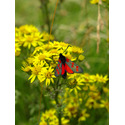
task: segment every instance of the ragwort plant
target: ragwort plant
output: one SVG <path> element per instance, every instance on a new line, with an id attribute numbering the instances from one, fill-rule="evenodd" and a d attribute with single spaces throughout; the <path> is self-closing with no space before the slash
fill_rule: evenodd
<path id="1" fill-rule="evenodd" d="M 60 53 L 63 53 L 64 56 L 72 61 L 76 62 L 78 64 L 84 69 L 83 62 L 85 58 L 83 54 L 84 52 L 82 48 L 75 46 L 70 45 L 64 42 L 54 41 L 54 36 L 47 34 L 49 33 L 43 32 L 41 33 L 35 26 L 29 25 L 25 25 L 15 28 L 15 56 L 19 56 L 22 60 L 22 65 L 21 69 L 29 75 L 30 84 L 34 84 L 34 81 L 37 81 L 40 85 L 45 93 L 49 93 L 48 96 L 51 100 L 50 103 L 53 105 L 49 109 L 44 112 L 41 111 L 41 113 L 39 121 L 39 125 L 78 125 L 82 124 L 88 119 L 92 117 L 91 112 L 94 110 L 104 108 L 109 112 L 109 103 L 108 98 L 109 94 L 109 90 L 107 86 L 108 77 L 107 75 L 103 76 L 98 74 L 94 75 L 89 74 L 84 71 L 81 73 L 67 74 L 67 78 L 63 79 L 61 76 L 57 77 L 55 75 L 55 69 L 58 63 Z M 67 50 L 67 46 L 69 46 Z"/>

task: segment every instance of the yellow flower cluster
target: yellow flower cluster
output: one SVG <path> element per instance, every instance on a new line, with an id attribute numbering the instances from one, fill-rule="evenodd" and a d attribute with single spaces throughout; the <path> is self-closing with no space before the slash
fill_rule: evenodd
<path id="1" fill-rule="evenodd" d="M 78 91 L 82 90 L 80 86 L 84 86 L 84 89 L 83 90 L 88 88 L 87 84 L 88 85 L 91 85 L 86 83 L 90 83 L 97 83 L 95 84 L 100 83 L 101 83 L 105 84 L 108 80 L 107 76 L 106 74 L 103 78 L 103 76 L 98 74 L 94 75 L 89 75 L 88 73 L 80 74 L 75 73 L 73 74 L 68 74 L 68 85 L 70 89 L 70 92 L 74 91 L 74 92 L 77 96 Z"/>
<path id="2" fill-rule="evenodd" d="M 104 85 L 99 85 L 99 86 L 96 84 L 92 84 L 88 83 L 82 88 L 84 92 L 81 93 L 84 94 L 80 96 L 84 96 L 83 100 L 85 100 L 85 104 L 86 108 L 90 109 L 95 108 L 93 109 L 100 108 L 106 108 L 108 111 L 108 99 L 107 101 L 108 97 L 108 94 L 109 92 L 107 87 L 104 87 Z M 103 99 L 104 92 L 106 95 L 105 94 L 106 102 L 105 99 Z"/>
<path id="3" fill-rule="evenodd" d="M 78 118 L 78 122 L 84 121 L 91 116 L 90 115 L 90 114 L 86 112 L 92 109 L 102 108 L 106 108 L 108 112 L 109 110 L 109 104 L 108 97 L 108 92 L 109 92 L 107 87 L 101 87 L 103 88 L 103 92 L 107 94 L 107 95 L 103 95 L 106 97 L 104 98 L 100 90 L 100 85 L 98 88 L 95 83 L 91 83 L 93 84 L 86 82 L 88 83 L 85 83 L 81 88 L 80 86 L 80 90 L 82 90 L 82 91 L 74 95 L 74 94 L 70 92 L 73 89 L 67 88 L 65 90 L 64 96 L 59 96 L 60 101 L 60 103 L 62 99 L 63 100 L 62 104 L 65 105 L 66 105 L 64 109 L 64 116 L 70 118 L 68 119 L 74 118 Z M 55 103 L 53 102 L 52 102 L 53 104 Z M 85 108 L 82 108 L 83 107 Z"/>
<path id="4" fill-rule="evenodd" d="M 87 109 L 85 108 L 81 110 L 80 109 L 80 105 L 81 107 L 83 100 L 83 98 L 80 93 L 80 96 L 79 94 L 75 95 L 75 96 L 70 93 L 69 88 L 66 88 L 66 89 L 63 99 L 63 101 L 64 99 L 63 104 L 66 104 L 66 107 L 64 109 L 64 116 L 69 117 L 69 119 L 74 118 L 78 117 L 76 118 L 78 118 L 78 122 L 83 121 L 87 120 L 85 119 L 88 118 L 90 116 L 87 112 Z"/>
<path id="5" fill-rule="evenodd" d="M 64 52 L 65 50 L 64 56 L 72 61 L 78 60 L 82 61 L 84 58 L 84 56 L 82 54 L 84 52 L 81 48 L 74 46 L 72 46 L 67 43 L 57 41 L 49 42 L 51 41 L 45 42 L 42 41 L 46 41 L 49 39 L 49 35 L 46 33 L 45 32 L 41 34 L 35 27 L 24 25 L 26 26 L 22 26 L 18 29 L 17 27 L 16 30 L 16 45 L 17 43 L 21 46 L 25 47 L 27 46 L 31 51 L 31 46 L 35 47 L 34 48 L 34 51 L 30 53 L 30 55 L 23 63 L 22 70 L 25 72 L 31 72 L 31 74 L 29 78 L 30 81 L 31 79 L 31 83 L 37 78 L 41 84 L 41 82 L 45 82 L 46 85 L 49 85 L 50 83 L 54 83 L 54 78 L 56 78 L 54 74 L 55 67 L 57 66 L 59 58 L 59 54 Z M 28 41 L 26 38 L 30 39 L 33 42 L 26 42 Z M 20 52 L 20 49 L 17 49 L 15 50 Z M 51 36 L 50 36 L 52 41 L 53 37 Z M 19 34 L 21 34 L 21 37 L 19 37 Z M 37 36 L 41 36 L 39 37 L 35 37 Z M 44 37 L 43 38 L 43 39 L 40 38 Z M 80 56 L 77 55 L 79 55 L 80 53 Z M 35 34 L 36 36 L 34 36 Z M 68 46 L 68 50 L 67 48 Z"/>
<path id="6" fill-rule="evenodd" d="M 47 124 L 52 125 L 59 125 L 59 121 L 57 116 L 56 115 L 56 110 L 54 109 L 49 109 L 51 110 L 46 110 L 45 113 L 42 113 L 41 120 L 39 124 L 40 125 L 49 125 Z M 65 119 L 65 117 L 62 117 L 61 120 L 62 125 L 69 125 L 68 122 L 69 124 L 69 119 Z"/>
<path id="7" fill-rule="evenodd" d="M 52 40 L 55 38 L 53 36 L 48 34 L 49 33 L 43 32 L 44 33 L 39 32 L 39 30 L 35 27 L 32 25 L 22 25 L 24 26 L 20 26 L 18 29 L 16 26 L 15 31 L 15 55 L 18 56 L 20 55 L 20 51 L 21 51 L 20 47 L 23 46 L 25 48 L 26 48 L 30 49 L 32 46 L 35 47 L 39 45 L 40 45 L 44 44 L 42 43 L 49 40 L 49 36 L 51 41 Z"/>

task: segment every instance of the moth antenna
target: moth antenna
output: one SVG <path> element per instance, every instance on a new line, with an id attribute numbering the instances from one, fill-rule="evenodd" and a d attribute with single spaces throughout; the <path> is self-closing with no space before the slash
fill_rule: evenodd
<path id="1" fill-rule="evenodd" d="M 69 46 L 72 46 L 70 45 L 69 44 L 63 53 L 67 50 Z"/>

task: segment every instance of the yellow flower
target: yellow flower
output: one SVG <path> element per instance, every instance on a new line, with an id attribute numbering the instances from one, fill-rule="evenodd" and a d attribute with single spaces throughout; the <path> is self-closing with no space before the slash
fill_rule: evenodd
<path id="1" fill-rule="evenodd" d="M 89 94 L 88 94 L 92 99 L 97 100 L 101 99 L 100 93 L 99 92 L 97 93 L 93 92 L 89 92 Z"/>
<path id="2" fill-rule="evenodd" d="M 89 87 L 90 91 L 95 92 L 97 92 L 98 91 L 96 86 L 93 84 L 94 85 L 89 85 Z"/>
<path id="3" fill-rule="evenodd" d="M 85 105 L 87 107 L 90 109 L 93 107 L 94 108 L 99 108 L 100 106 L 96 101 L 95 99 L 94 101 L 94 99 L 90 97 L 90 99 L 89 97 Z"/>
<path id="4" fill-rule="evenodd" d="M 55 59 L 56 56 L 59 60 L 59 53 L 57 49 L 51 49 L 49 52 L 52 54 Z"/>
<path id="5" fill-rule="evenodd" d="M 82 61 L 82 59 L 83 61 L 85 57 L 83 55 L 79 55 L 78 60 Z"/>
<path id="6" fill-rule="evenodd" d="M 53 56 L 53 61 L 58 62 L 59 60 L 59 55 L 55 55 L 57 56 Z"/>
<path id="7" fill-rule="evenodd" d="M 72 47 L 71 48 L 73 53 L 77 53 L 80 54 L 84 52 L 82 49 L 83 48 L 81 48 L 74 46 Z"/>
<path id="8" fill-rule="evenodd" d="M 49 51 L 49 50 L 53 49 L 52 45 L 50 43 L 52 42 L 47 43 L 49 44 L 41 44 L 41 45 L 37 47 L 36 46 L 34 51 L 33 54 L 34 55 L 39 52 Z M 39 43 L 38 42 L 38 44 L 39 44 Z"/>
<path id="9" fill-rule="evenodd" d="M 99 81 L 100 77 L 99 74 L 96 74 L 94 79 L 96 80 L 94 81 Z"/>
<path id="10" fill-rule="evenodd" d="M 53 68 L 55 68 L 56 67 L 58 63 L 52 62 L 50 62 L 50 66 Z"/>
<path id="11" fill-rule="evenodd" d="M 52 125 L 59 125 L 59 121 L 56 115 L 56 110 L 54 109 L 49 109 L 51 110 L 46 110 L 45 113 L 42 113 L 41 120 L 39 125 L 49 125 L 47 124 Z M 68 125 L 69 120 L 64 118 L 63 116 L 61 119 L 61 121 L 62 125 Z"/>
<path id="12" fill-rule="evenodd" d="M 26 34 L 35 33 L 33 32 L 38 32 L 38 30 L 35 26 L 31 25 L 22 25 L 24 26 L 20 26 L 19 29 L 22 33 Z"/>
<path id="13" fill-rule="evenodd" d="M 23 44 L 25 40 L 21 33 L 22 32 L 18 32 L 16 33 L 15 34 L 15 42 L 19 43 L 21 46 Z"/>
<path id="14" fill-rule="evenodd" d="M 42 120 L 39 124 L 40 125 L 48 125 L 46 121 Z"/>
<path id="15" fill-rule="evenodd" d="M 20 32 L 19 28 L 15 27 L 15 33 L 16 33 Z"/>
<path id="16" fill-rule="evenodd" d="M 81 83 L 84 81 L 81 79 L 82 78 L 78 76 L 80 75 L 72 74 L 73 75 L 68 74 L 68 79 L 70 79 L 68 83 L 69 87 L 71 88 L 70 91 L 70 92 L 74 91 L 77 96 L 78 91 L 77 93 L 77 90 L 81 90 L 82 89 L 78 86 L 83 85 L 85 84 Z"/>
<path id="17" fill-rule="evenodd" d="M 85 74 L 81 74 L 81 78 L 83 79 L 83 82 L 94 82 L 95 80 L 95 78 L 93 78 L 93 75 L 89 75 L 88 73 L 83 73 Z"/>
<path id="18" fill-rule="evenodd" d="M 43 46 L 37 46 L 39 47 L 35 47 L 35 49 L 33 53 L 34 56 L 37 52 L 42 52 L 43 50 Z"/>
<path id="19" fill-rule="evenodd" d="M 43 45 L 42 39 L 41 38 L 43 35 L 39 32 L 35 32 L 33 35 L 35 40 L 37 41 L 38 45 L 41 45 L 39 46 Z"/>
<path id="20" fill-rule="evenodd" d="M 107 110 L 108 112 L 109 110 L 109 101 L 108 100 L 104 101 L 106 100 L 101 100 L 101 102 L 100 107 L 103 108 L 105 107 Z"/>
<path id="21" fill-rule="evenodd" d="M 21 62 L 23 63 L 23 67 L 20 68 L 25 72 L 29 72 L 31 68 L 31 66 L 29 66 L 25 61 Z"/>
<path id="22" fill-rule="evenodd" d="M 64 118 L 63 116 L 61 119 L 61 121 L 62 125 L 68 125 L 69 121 L 69 120 Z"/>
<path id="23" fill-rule="evenodd" d="M 98 82 L 106 83 L 108 80 L 107 76 L 106 74 L 103 78 L 102 74 L 98 80 Z"/>
<path id="24" fill-rule="evenodd" d="M 43 67 L 45 63 L 41 62 L 41 64 L 39 65 L 33 65 L 35 66 L 30 68 L 32 72 L 32 75 L 27 79 L 30 80 L 31 79 L 30 83 L 31 82 L 32 83 L 35 79 L 37 76 L 40 81 L 41 79 L 40 80 L 41 75 L 40 74 L 42 70 L 47 69 L 44 67 L 43 69 Z"/>
<path id="25" fill-rule="evenodd" d="M 49 61 L 53 60 L 49 57 L 51 57 L 51 53 L 50 53 L 46 51 L 45 50 L 42 54 L 41 52 L 35 56 L 34 57 L 34 64 L 38 64 L 42 61 L 46 61 L 44 60 Z"/>
<path id="26" fill-rule="evenodd" d="M 18 43 L 15 43 L 15 56 L 19 56 L 21 51 L 20 46 Z"/>
<path id="27" fill-rule="evenodd" d="M 103 87 L 103 91 L 106 93 L 109 93 L 109 89 L 105 87 Z"/>
<path id="28" fill-rule="evenodd" d="M 48 121 L 46 122 L 50 124 L 49 125 L 54 125 L 52 124 L 58 121 L 58 119 L 56 115 L 55 116 L 56 110 L 54 109 L 49 109 L 51 110 L 46 110 L 44 114 L 43 112 L 42 115 L 40 125 L 43 124 L 43 125 L 47 123 L 44 121 Z M 48 124 L 47 124 L 47 125 L 48 125 Z"/>
<path id="29" fill-rule="evenodd" d="M 100 0 L 91 0 L 90 3 L 93 4 L 97 4 L 99 1 Z M 101 1 L 100 2 L 104 1 L 102 2 L 105 2 L 108 0 L 103 0 Z"/>
<path id="30" fill-rule="evenodd" d="M 54 100 L 50 102 L 55 105 L 56 103 L 56 101 Z"/>
<path id="31" fill-rule="evenodd" d="M 40 79 L 39 77 L 40 82 L 46 81 L 46 86 L 50 84 L 50 80 L 53 84 L 54 82 L 53 78 L 56 78 L 53 71 L 54 71 L 54 69 L 50 67 L 47 69 L 43 69 L 41 73 L 39 74 L 41 74 Z"/>
<path id="32" fill-rule="evenodd" d="M 63 55 L 65 56 L 65 57 L 72 61 L 74 61 L 78 58 L 75 57 L 75 58 L 69 53 Z"/>
<path id="33" fill-rule="evenodd" d="M 51 118 L 49 119 L 53 119 L 54 115 L 55 117 L 56 110 L 54 109 L 49 109 L 51 110 L 47 110 L 45 113 L 46 117 L 46 119 Z"/>
<path id="34" fill-rule="evenodd" d="M 68 44 L 64 42 L 60 42 L 60 46 L 64 47 L 66 49 L 67 48 L 69 44 Z"/>
<path id="35" fill-rule="evenodd" d="M 50 40 L 54 40 L 54 36 L 49 34 L 45 32 L 43 32 L 42 35 L 42 40 L 40 41 L 48 41 L 50 37 Z"/>
<path id="36" fill-rule="evenodd" d="M 58 47 L 58 49 L 62 47 L 60 44 L 60 42 L 56 41 L 52 41 L 54 42 L 49 42 L 49 46 L 50 44 L 53 49 L 57 49 Z"/>
<path id="37" fill-rule="evenodd" d="M 85 121 L 87 117 L 91 116 L 87 113 L 85 112 L 88 110 L 85 109 L 83 110 L 82 111 L 80 115 L 80 118 L 78 119 L 79 123 L 81 121 Z"/>
<path id="38" fill-rule="evenodd" d="M 24 34 L 26 35 L 24 35 L 25 41 L 23 45 L 24 47 L 28 47 L 29 50 L 31 48 L 31 46 L 36 47 L 37 46 L 37 42 L 35 38 L 34 37 L 33 33 L 29 35 Z"/>
<path id="39" fill-rule="evenodd" d="M 74 104 L 74 103 L 79 105 L 80 104 L 82 103 L 82 99 L 80 95 L 78 94 L 74 96 L 74 94 L 73 96 L 71 92 L 70 94 L 70 89 L 68 88 L 65 89 L 64 97 L 62 98 L 64 98 L 63 103 L 67 104 L 70 103 Z"/>
<path id="40" fill-rule="evenodd" d="M 64 109 L 64 115 L 70 117 L 71 118 L 72 117 L 76 117 L 78 112 L 78 104 L 75 103 L 71 104 L 73 103 L 69 103 Z"/>
<path id="41" fill-rule="evenodd" d="M 91 0 L 90 2 L 91 4 L 95 4 L 99 2 L 99 0 Z"/>
<path id="42" fill-rule="evenodd" d="M 33 64 L 34 60 L 35 59 L 31 56 L 32 57 L 28 57 L 26 60 L 29 64 Z"/>

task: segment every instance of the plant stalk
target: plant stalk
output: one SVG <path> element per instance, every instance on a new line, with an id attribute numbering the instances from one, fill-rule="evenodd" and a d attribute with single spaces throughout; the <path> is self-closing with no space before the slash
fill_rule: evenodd
<path id="1" fill-rule="evenodd" d="M 42 8 L 42 12 L 44 16 L 43 18 L 45 18 L 44 23 L 45 21 L 45 25 L 46 23 L 48 27 L 48 32 L 50 32 L 50 21 L 49 17 L 48 4 L 49 1 L 47 0 L 40 0 Z"/>
<path id="2" fill-rule="evenodd" d="M 59 79 L 58 77 L 57 83 L 55 87 L 55 98 L 56 104 L 59 109 L 58 116 L 59 121 L 59 125 L 61 125 L 61 103 L 60 105 L 58 99 L 59 89 L 58 91 L 59 87 Z"/>

